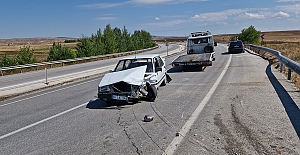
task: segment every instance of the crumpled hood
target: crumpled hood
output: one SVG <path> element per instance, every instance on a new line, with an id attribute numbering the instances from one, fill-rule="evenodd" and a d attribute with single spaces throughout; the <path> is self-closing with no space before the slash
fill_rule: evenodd
<path id="1" fill-rule="evenodd" d="M 126 70 L 115 72 L 110 73 L 106 74 L 105 75 L 102 79 L 99 85 L 99 87 L 108 85 L 123 81 L 129 84 L 136 85 L 141 85 L 144 80 L 144 76 L 147 66 L 145 65 L 146 66 L 142 66 L 134 68 L 133 68 Z"/>

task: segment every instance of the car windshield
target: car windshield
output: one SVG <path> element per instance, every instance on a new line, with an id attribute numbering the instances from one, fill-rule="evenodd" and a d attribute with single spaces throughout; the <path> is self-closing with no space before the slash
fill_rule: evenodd
<path id="1" fill-rule="evenodd" d="M 153 72 L 153 66 L 152 59 L 150 58 L 144 58 L 140 59 L 130 59 L 120 60 L 116 67 L 114 71 L 115 71 L 115 72 L 129 69 L 142 66 L 147 65 L 146 73 L 147 72 Z"/>

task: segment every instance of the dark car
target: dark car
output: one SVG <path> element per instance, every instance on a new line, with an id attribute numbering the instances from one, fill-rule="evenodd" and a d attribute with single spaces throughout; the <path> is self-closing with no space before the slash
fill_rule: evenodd
<path id="1" fill-rule="evenodd" d="M 244 45 L 242 41 L 238 40 L 239 41 L 231 41 L 228 48 L 228 53 L 244 53 Z"/>

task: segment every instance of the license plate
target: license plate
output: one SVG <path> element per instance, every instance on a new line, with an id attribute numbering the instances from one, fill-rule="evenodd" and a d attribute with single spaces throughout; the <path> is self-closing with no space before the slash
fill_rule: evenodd
<path id="1" fill-rule="evenodd" d="M 112 95 L 112 97 L 111 98 L 115 100 L 126 100 L 124 101 L 128 100 L 128 97 L 124 96 Z"/>

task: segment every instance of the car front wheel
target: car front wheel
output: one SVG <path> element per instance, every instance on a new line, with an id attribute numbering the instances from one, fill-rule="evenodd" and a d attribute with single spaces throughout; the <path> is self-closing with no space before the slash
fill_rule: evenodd
<path id="1" fill-rule="evenodd" d="M 166 84 L 166 76 L 165 76 L 163 81 L 162 82 L 160 86 L 165 86 Z"/>

